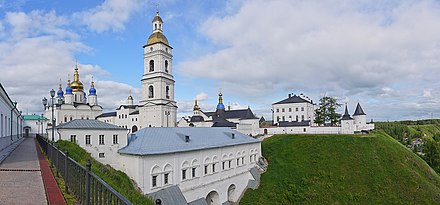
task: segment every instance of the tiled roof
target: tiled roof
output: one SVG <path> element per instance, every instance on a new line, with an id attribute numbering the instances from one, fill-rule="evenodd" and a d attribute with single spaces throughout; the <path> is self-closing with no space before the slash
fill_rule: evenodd
<path id="1" fill-rule="evenodd" d="M 180 152 L 230 146 L 243 144 L 256 143 L 261 142 L 259 140 L 243 134 L 229 128 L 217 127 L 205 128 L 207 127 L 196 127 L 192 128 L 182 127 L 168 128 L 162 127 L 164 128 L 144 128 L 134 133 L 133 139 L 128 145 L 117 152 L 124 154 L 137 155 L 145 155 L 160 154 Z M 189 142 L 185 141 L 186 136 L 189 136 Z M 231 135 L 234 134 L 234 139 Z"/>
<path id="2" fill-rule="evenodd" d="M 122 128 L 115 125 L 96 120 L 95 120 L 75 119 L 66 123 L 62 123 L 55 128 L 60 129 L 87 129 L 106 130 L 127 130 L 124 128 Z"/>

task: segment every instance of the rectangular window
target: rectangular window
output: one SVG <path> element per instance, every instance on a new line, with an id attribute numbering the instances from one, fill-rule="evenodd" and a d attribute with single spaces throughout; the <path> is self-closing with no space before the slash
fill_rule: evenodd
<path id="1" fill-rule="evenodd" d="M 244 159 L 246 158 L 242 157 L 242 162 L 240 163 L 244 164 Z"/>
<path id="2" fill-rule="evenodd" d="M 282 116 L 282 121 L 285 121 L 285 116 Z"/>
<path id="3" fill-rule="evenodd" d="M 303 114 L 301 117 L 302 121 L 304 121 L 304 117 L 305 118 Z"/>
<path id="4" fill-rule="evenodd" d="M 90 139 L 91 141 L 91 135 L 85 135 L 85 141 L 86 145 L 90 145 L 91 144 Z"/>
<path id="5" fill-rule="evenodd" d="M 289 112 L 292 112 L 292 108 L 289 108 Z"/>
<path id="6" fill-rule="evenodd" d="M 215 167 L 215 163 L 213 163 L 212 166 L 212 172 L 215 173 L 216 172 Z"/>
<path id="7" fill-rule="evenodd" d="M 276 109 L 276 112 L 279 112 L 279 109 Z"/>
<path id="8" fill-rule="evenodd" d="M 236 166 L 239 166 L 239 159 L 236 159 Z"/>
<path id="9" fill-rule="evenodd" d="M 192 178 L 195 178 L 196 176 L 196 167 L 193 167 L 192 170 Z"/>
<path id="10" fill-rule="evenodd" d="M 297 106 L 296 111 L 298 111 L 299 110 Z"/>
<path id="11" fill-rule="evenodd" d="M 158 176 L 154 175 L 152 177 L 152 187 L 156 187 L 157 185 L 157 177 Z"/>
<path id="12" fill-rule="evenodd" d="M 119 135 L 115 134 L 113 136 L 113 144 L 118 144 L 118 136 Z"/>
<path id="13" fill-rule="evenodd" d="M 164 184 L 168 184 L 169 182 L 169 173 L 165 173 L 164 176 Z"/>
<path id="14" fill-rule="evenodd" d="M 229 160 L 228 165 L 229 163 L 229 168 L 233 168 L 232 167 L 231 163 L 232 165 L 232 160 Z"/>
<path id="15" fill-rule="evenodd" d="M 208 165 L 205 165 L 204 167 L 204 171 L 205 175 L 208 174 Z"/>
<path id="16" fill-rule="evenodd" d="M 186 178 L 186 171 L 188 170 L 185 169 L 183 170 L 182 171 L 182 180 L 185 180 Z"/>
<path id="17" fill-rule="evenodd" d="M 282 108 L 282 112 L 285 112 L 285 110 L 286 109 Z"/>
<path id="18" fill-rule="evenodd" d="M 223 161 L 222 164 L 222 169 L 225 170 L 225 161 Z"/>
<path id="19" fill-rule="evenodd" d="M 304 107 L 301 107 L 301 111 L 304 111 Z"/>
<path id="20" fill-rule="evenodd" d="M 105 153 L 99 153 L 99 158 L 105 158 Z"/>
<path id="21" fill-rule="evenodd" d="M 104 145 L 105 141 L 104 143 L 104 135 L 99 135 L 99 143 L 100 145 Z"/>
<path id="22" fill-rule="evenodd" d="M 76 135 L 71 135 L 70 137 L 70 141 L 74 143 L 76 143 Z"/>

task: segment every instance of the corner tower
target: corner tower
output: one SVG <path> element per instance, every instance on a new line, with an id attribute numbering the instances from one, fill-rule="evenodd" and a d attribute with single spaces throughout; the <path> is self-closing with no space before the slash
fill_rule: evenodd
<path id="1" fill-rule="evenodd" d="M 141 81 L 142 83 L 142 98 L 140 101 L 141 108 L 139 109 L 142 127 L 176 127 L 176 116 L 177 106 L 174 100 L 174 81 L 172 73 L 172 48 L 169 44 L 167 39 L 163 33 L 163 22 L 157 9 L 155 16 L 152 21 L 152 26 L 153 30 L 148 39 L 147 44 L 143 46 L 144 52 L 144 73 Z"/>

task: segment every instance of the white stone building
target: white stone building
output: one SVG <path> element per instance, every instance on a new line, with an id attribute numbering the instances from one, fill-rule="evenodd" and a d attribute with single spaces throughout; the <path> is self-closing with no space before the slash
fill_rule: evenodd
<path id="1" fill-rule="evenodd" d="M 56 97 L 54 98 L 54 102 L 51 102 L 50 96 L 48 99 L 48 104 L 45 108 L 44 116 L 48 119 L 49 126 L 51 126 L 52 120 L 52 109 L 50 105 L 54 103 L 54 112 L 55 126 L 64 123 L 77 119 L 94 119 L 98 116 L 102 114 L 103 109 L 98 103 L 96 91 L 93 80 L 91 83 L 91 86 L 89 90 L 89 94 L 87 98 L 86 95 L 83 84 L 80 80 L 78 69 L 76 66 L 74 73 L 74 79 L 72 83 L 68 80 L 66 88 L 64 93 L 61 82 L 59 85 L 59 89 L 56 93 Z"/>
<path id="2" fill-rule="evenodd" d="M 11 100 L 5 89 L 0 82 L 0 151 L 22 137 L 23 125 L 23 118 L 20 111 L 16 108 L 17 103 Z"/>
<path id="3" fill-rule="evenodd" d="M 314 111 L 315 109 L 315 105 L 311 99 L 301 93 L 299 96 L 290 94 L 288 94 L 288 98 L 272 104 L 273 124 L 278 124 L 281 122 L 289 122 L 286 124 L 299 124 L 303 125 L 306 124 L 312 125 L 315 117 Z"/>
<path id="4" fill-rule="evenodd" d="M 23 115 L 24 123 L 23 128 L 24 132 L 24 136 L 28 136 L 38 134 L 42 135 L 47 133 L 46 132 L 48 119 L 41 115 L 37 115 L 34 114 L 30 115 Z"/>
<path id="5" fill-rule="evenodd" d="M 253 136 L 258 135 L 260 131 L 259 126 L 260 118 L 257 118 L 250 108 L 245 109 L 241 109 L 231 110 L 229 106 L 226 110 L 223 102 L 222 93 L 219 93 L 219 101 L 217 105 L 216 111 L 212 112 L 205 112 L 201 110 L 197 103 L 196 99 L 195 102 L 192 116 L 183 117 L 178 121 L 177 126 L 180 127 L 228 127 L 236 130 L 242 133 Z"/>
<path id="6" fill-rule="evenodd" d="M 65 140 L 73 142 L 77 144 L 91 154 L 96 159 L 102 163 L 111 165 L 113 167 L 119 167 L 118 160 L 119 159 L 117 151 L 121 148 L 127 146 L 127 138 L 128 130 L 111 124 L 102 122 L 97 120 L 76 119 L 62 124 L 55 127 L 56 130 L 54 140 L 56 141 L 61 140 Z M 51 139 L 50 133 L 51 133 L 49 128 L 49 139 Z"/>
<path id="7" fill-rule="evenodd" d="M 135 132 L 140 129 L 143 128 L 140 121 L 139 109 L 139 105 L 137 105 L 133 104 L 133 98 L 130 94 L 127 101 L 127 104 L 123 105 L 121 105 L 113 112 L 104 113 L 96 117 L 96 119 L 101 121 L 104 122 L 116 125 L 123 128 L 129 129 L 131 133 Z"/>
<path id="8" fill-rule="evenodd" d="M 256 168 L 257 162 L 261 156 L 261 141 L 227 128 L 144 128 L 131 135 L 128 146 L 119 150 L 120 169 L 133 179 L 144 194 L 149 194 L 162 200 L 165 205 L 169 199 L 178 196 L 170 196 L 163 193 L 169 188 L 174 189 L 176 185 L 184 197 L 186 203 L 201 200 L 206 201 L 210 204 L 221 204 L 227 202 L 236 202 L 251 181 L 255 181 L 258 177 L 251 174 L 251 169 Z"/>

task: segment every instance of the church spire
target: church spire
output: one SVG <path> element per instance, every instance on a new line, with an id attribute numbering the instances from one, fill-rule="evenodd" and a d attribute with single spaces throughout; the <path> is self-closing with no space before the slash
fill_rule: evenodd
<path id="1" fill-rule="evenodd" d="M 347 104 L 346 102 L 345 107 L 345 112 L 341 119 L 342 120 L 352 120 L 353 119 L 350 115 L 348 111 Z"/>
<path id="2" fill-rule="evenodd" d="M 199 108 L 197 99 L 195 99 L 193 111 L 200 110 L 200 108 Z"/>

